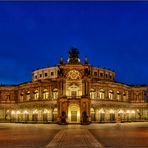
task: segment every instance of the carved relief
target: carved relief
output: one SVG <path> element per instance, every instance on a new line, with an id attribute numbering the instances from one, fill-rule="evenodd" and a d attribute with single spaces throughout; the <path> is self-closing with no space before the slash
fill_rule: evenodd
<path id="1" fill-rule="evenodd" d="M 69 79 L 73 80 L 77 80 L 81 79 L 81 75 L 79 71 L 75 70 L 72 70 L 68 72 L 67 77 Z"/>

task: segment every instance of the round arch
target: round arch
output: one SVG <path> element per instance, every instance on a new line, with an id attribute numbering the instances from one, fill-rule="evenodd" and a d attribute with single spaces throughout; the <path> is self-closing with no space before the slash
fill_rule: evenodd
<path id="1" fill-rule="evenodd" d="M 68 122 L 72 122 L 79 123 L 80 121 L 80 106 L 77 104 L 70 104 L 68 107 Z"/>

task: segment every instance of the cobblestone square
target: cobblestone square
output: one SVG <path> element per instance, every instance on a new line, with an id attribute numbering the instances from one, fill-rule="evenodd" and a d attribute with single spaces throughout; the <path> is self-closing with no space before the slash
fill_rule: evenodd
<path id="1" fill-rule="evenodd" d="M 0 126 L 0 147 L 3 148 L 59 148 L 95 148 L 112 147 L 112 148 L 116 147 L 134 148 L 132 147 L 141 148 L 148 147 L 148 124 L 147 122 L 144 122 L 140 123 L 121 123 L 120 125 L 114 124 L 101 124 L 79 125 L 74 125 L 72 124 L 68 125 L 46 124 L 17 124 L 1 123 Z"/>

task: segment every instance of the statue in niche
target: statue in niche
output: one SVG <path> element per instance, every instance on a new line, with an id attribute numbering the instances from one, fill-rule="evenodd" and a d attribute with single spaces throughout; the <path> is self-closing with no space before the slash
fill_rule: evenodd
<path id="1" fill-rule="evenodd" d="M 86 125 L 90 123 L 88 119 L 88 116 L 86 111 L 83 111 L 82 114 L 82 119 L 81 123 L 82 125 Z"/>
<path id="2" fill-rule="evenodd" d="M 65 111 L 66 107 L 66 103 L 63 103 L 63 108 Z"/>

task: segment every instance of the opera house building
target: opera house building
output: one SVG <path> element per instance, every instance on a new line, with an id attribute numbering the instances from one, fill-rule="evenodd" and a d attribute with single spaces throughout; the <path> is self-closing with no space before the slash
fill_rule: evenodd
<path id="1" fill-rule="evenodd" d="M 57 66 L 40 69 L 36 70 L 32 72 L 32 81 L 24 83 L 17 85 L 0 85 L 0 121 L 3 122 L 36 123 L 61 123 L 59 122 L 73 123 L 94 122 L 99 123 L 116 122 L 119 118 L 123 122 L 144 121 L 148 120 L 148 114 L 147 91 L 147 85 L 132 86 L 115 81 L 115 72 L 111 70 L 91 66 L 88 62 L 87 56 L 84 60 L 80 62 L 78 49 L 72 47 L 69 52 L 69 56 L 67 61 L 64 61 L 61 56 L 59 63 Z"/>

